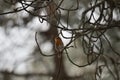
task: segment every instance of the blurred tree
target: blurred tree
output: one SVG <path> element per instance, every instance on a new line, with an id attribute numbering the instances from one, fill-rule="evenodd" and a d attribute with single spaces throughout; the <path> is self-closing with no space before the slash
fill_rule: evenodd
<path id="1" fill-rule="evenodd" d="M 42 23 L 44 27 L 48 27 L 49 29 L 44 31 L 40 30 L 41 26 L 35 30 L 34 29 L 35 35 L 35 40 L 37 44 L 37 45 L 32 53 L 32 57 L 34 55 L 33 64 L 28 66 L 34 66 L 33 72 L 29 71 L 25 74 L 21 74 L 15 73 L 15 67 L 11 72 L 5 70 L 1 70 L 1 74 L 4 76 L 3 80 L 7 80 L 8 78 L 12 77 L 11 75 L 17 76 L 20 77 L 24 77 L 29 80 L 31 79 L 40 80 L 80 80 L 102 80 L 100 79 L 107 80 L 119 80 L 120 78 L 120 71 L 119 67 L 120 61 L 119 45 L 120 45 L 119 39 L 120 39 L 119 33 L 120 21 L 120 1 L 118 0 L 4 0 L 0 1 L 1 6 L 0 9 L 0 25 L 4 27 L 6 29 L 12 28 L 18 26 L 20 27 L 27 26 L 34 24 L 33 26 L 36 27 L 36 23 L 32 23 L 36 17 L 38 19 L 40 23 Z M 55 44 L 54 39 L 59 36 L 61 38 L 64 44 L 64 48 L 59 53 L 55 48 Z M 26 62 L 30 59 L 25 59 L 27 60 L 22 61 Z M 41 65 L 41 64 L 46 65 L 47 63 L 46 67 Z M 57 55 L 61 53 L 61 56 Z M 43 24 L 46 22 L 47 25 Z M 44 44 L 49 43 L 46 45 Z M 46 48 L 48 49 L 43 49 Z"/>

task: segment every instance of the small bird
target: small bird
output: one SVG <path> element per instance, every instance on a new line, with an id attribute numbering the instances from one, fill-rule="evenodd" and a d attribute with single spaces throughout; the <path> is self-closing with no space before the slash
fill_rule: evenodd
<path id="1" fill-rule="evenodd" d="M 56 36 L 58 37 L 55 37 L 54 41 L 55 39 L 55 48 L 58 53 L 61 53 L 63 50 L 64 46 L 63 42 L 60 37 Z"/>

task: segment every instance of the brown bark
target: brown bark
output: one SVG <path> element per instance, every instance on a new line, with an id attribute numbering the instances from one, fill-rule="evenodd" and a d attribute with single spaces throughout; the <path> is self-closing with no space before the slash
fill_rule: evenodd
<path id="1" fill-rule="evenodd" d="M 56 8 L 57 8 L 56 4 L 53 2 L 52 1 L 46 9 L 48 15 L 47 20 L 49 20 L 50 28 L 47 32 L 47 34 L 49 34 L 48 38 L 49 37 L 51 36 L 51 38 L 53 38 L 58 35 L 57 26 L 57 20 L 58 22 L 57 18 L 59 18 Z M 65 80 L 65 77 L 67 77 L 67 74 L 66 74 L 63 61 L 64 61 L 62 56 L 60 59 L 57 55 L 54 57 L 55 65 L 55 71 L 53 75 L 53 80 Z M 54 45 L 54 42 L 53 43 Z M 54 49 L 55 51 L 55 48 Z"/>

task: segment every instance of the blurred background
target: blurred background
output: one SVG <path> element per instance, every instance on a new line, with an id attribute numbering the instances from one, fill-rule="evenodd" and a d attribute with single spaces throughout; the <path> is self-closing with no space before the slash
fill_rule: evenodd
<path id="1" fill-rule="evenodd" d="M 120 65 L 119 67 L 120 61 L 120 48 L 119 50 L 120 42 L 120 0 L 0 0 L 0 80 L 120 80 Z M 54 38 L 58 36 L 62 39 L 64 46 L 61 59 L 57 56 L 57 53 L 55 49 L 55 45 Z"/>

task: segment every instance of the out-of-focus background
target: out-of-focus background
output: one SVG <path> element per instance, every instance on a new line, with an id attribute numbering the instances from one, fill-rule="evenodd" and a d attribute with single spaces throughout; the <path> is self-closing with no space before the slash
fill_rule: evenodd
<path id="1" fill-rule="evenodd" d="M 0 80 L 120 80 L 120 50 L 119 48 L 120 44 L 120 0 L 0 0 Z M 56 54 L 54 38 L 58 35 L 62 40 L 64 44 L 64 48 L 62 54 L 62 59 L 59 63 L 59 58 Z"/>

